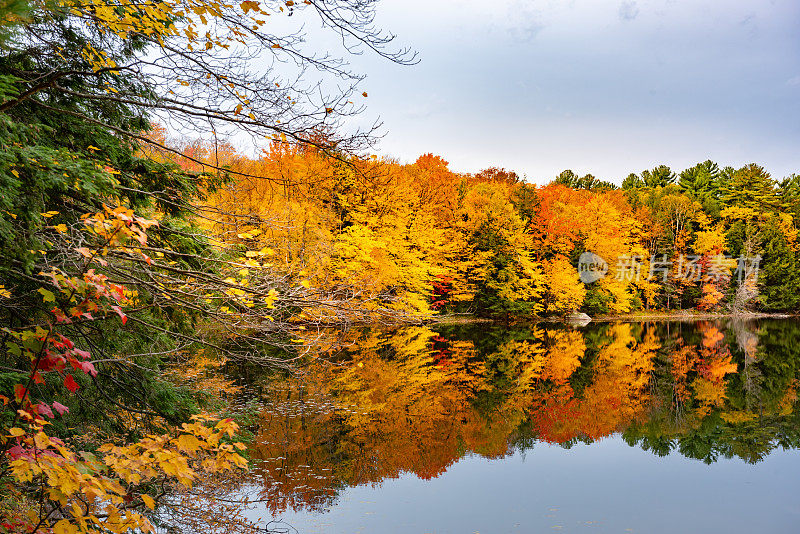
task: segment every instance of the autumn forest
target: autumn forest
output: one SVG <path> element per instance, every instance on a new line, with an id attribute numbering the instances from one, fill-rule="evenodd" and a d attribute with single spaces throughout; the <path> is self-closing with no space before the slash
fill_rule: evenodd
<path id="1" fill-rule="evenodd" d="M 800 177 L 793 175 L 777 182 L 757 163 L 737 169 L 706 161 L 677 173 L 664 165 L 626 177 L 619 186 L 566 170 L 543 186 L 536 186 L 505 169 L 493 167 L 472 175 L 451 171 L 443 157 L 425 153 L 411 165 L 372 158 L 342 162 L 309 149 L 287 149 L 276 143 L 256 161 L 221 148 L 192 143 L 181 150 L 199 160 L 214 158 L 242 176 L 270 176 L 269 181 L 235 177 L 208 198 L 209 207 L 230 215 L 212 230 L 219 239 L 270 252 L 270 263 L 282 273 L 301 272 L 321 293 L 330 294 L 348 285 L 358 286 L 358 301 L 368 307 L 399 310 L 415 317 L 435 313 L 464 313 L 487 317 L 525 319 L 562 315 L 579 310 L 592 315 L 622 314 L 642 310 L 692 310 L 708 312 L 795 312 L 799 306 L 793 286 L 798 266 L 794 215 L 800 213 Z M 588 284 L 579 278 L 579 257 L 588 251 L 606 260 L 608 269 L 603 278 Z"/>
<path id="2" fill-rule="evenodd" d="M 0 533 L 269 532 L 271 527 L 251 514 L 255 506 L 275 517 L 292 510 L 325 511 L 350 489 L 412 474 L 423 481 L 436 479 L 469 454 L 501 460 L 544 443 L 564 448 L 609 438 L 665 457 L 673 450 L 692 460 L 738 459 L 756 465 L 778 449 L 797 449 L 797 327 L 789 318 L 800 311 L 800 175 L 771 177 L 768 165 L 703 161 L 682 170 L 659 165 L 624 176 L 597 177 L 566 170 L 555 176 L 526 176 L 492 160 L 479 172 L 459 172 L 445 154 L 424 153 L 407 162 L 378 151 L 383 125 L 354 126 L 371 99 L 345 58 L 365 53 L 394 66 L 415 68 L 419 57 L 376 24 L 376 0 L 237 1 L 230 4 L 207 0 L 13 0 L 0 4 L 0 512 Z M 331 53 L 304 24 L 310 19 L 342 46 Z"/>

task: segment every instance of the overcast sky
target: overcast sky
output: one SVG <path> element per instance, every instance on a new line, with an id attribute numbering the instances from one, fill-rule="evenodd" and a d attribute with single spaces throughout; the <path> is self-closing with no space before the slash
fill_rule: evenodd
<path id="1" fill-rule="evenodd" d="M 565 168 L 619 183 L 626 175 L 663 163 L 678 171 L 706 159 L 737 166 L 756 161 L 778 178 L 800 171 L 800 0 L 528 0 L 382 0 L 377 24 L 398 34 L 398 43 L 412 45 L 420 54 L 420 64 L 404 68 L 367 55 L 352 59 L 353 67 L 369 76 L 363 87 L 369 94 L 366 118 L 381 117 L 387 134 L 380 145 L 381 153 L 407 162 L 428 151 L 445 157 L 454 170 L 473 172 L 489 166 L 507 167 L 537 183 L 545 183 Z"/>

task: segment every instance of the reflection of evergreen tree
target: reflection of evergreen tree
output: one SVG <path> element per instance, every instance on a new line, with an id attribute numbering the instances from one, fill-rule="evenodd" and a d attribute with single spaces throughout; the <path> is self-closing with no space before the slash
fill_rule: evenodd
<path id="1" fill-rule="evenodd" d="M 701 460 L 705 463 L 709 464 L 717 461 L 720 455 L 730 458 L 730 454 L 726 452 L 726 448 L 721 446 L 721 438 L 723 434 L 723 430 L 720 419 L 715 416 L 705 417 L 698 429 L 693 429 L 678 438 L 678 444 L 677 448 L 682 455 L 691 458 Z"/>
<path id="2" fill-rule="evenodd" d="M 757 333 L 757 344 L 754 355 L 749 359 L 744 349 L 733 351 L 741 372 L 731 377 L 731 387 L 729 387 L 729 400 L 731 407 L 738 409 L 751 409 L 761 412 L 773 412 L 779 410 L 779 405 L 785 398 L 787 391 L 798 377 L 798 367 L 800 367 L 800 355 L 796 349 L 800 342 L 800 330 L 796 321 L 764 321 L 759 325 Z M 758 375 L 754 380 L 753 375 Z"/>
<path id="3" fill-rule="evenodd" d="M 646 424 L 642 427 L 634 426 L 629 427 L 622 435 L 623 440 L 631 447 L 637 446 L 646 451 L 651 451 L 659 457 L 667 456 L 675 447 L 673 439 L 662 435 L 657 425 Z"/>

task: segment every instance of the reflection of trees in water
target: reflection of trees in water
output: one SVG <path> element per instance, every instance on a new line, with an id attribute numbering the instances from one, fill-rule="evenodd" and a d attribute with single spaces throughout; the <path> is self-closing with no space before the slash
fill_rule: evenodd
<path id="1" fill-rule="evenodd" d="M 627 442 L 662 455 L 674 449 L 688 457 L 711 463 L 720 458 L 737 457 L 752 463 L 758 462 L 777 447 L 796 448 L 800 443 L 795 409 L 798 354 L 792 347 L 796 345 L 798 324 L 786 321 L 745 322 L 733 321 L 728 325 L 699 323 L 686 333 L 685 340 L 667 355 L 671 377 L 660 380 L 663 398 L 686 400 L 684 405 L 667 403 L 655 404 L 653 412 L 646 424 L 633 424 L 623 434 Z M 787 336 L 788 332 L 795 337 L 794 341 Z M 672 380 L 671 388 L 664 386 Z"/>
<path id="2" fill-rule="evenodd" d="M 758 357 L 758 342 L 759 338 L 757 332 L 753 331 L 751 322 L 740 320 L 734 320 L 731 324 L 731 330 L 734 334 L 737 346 L 743 354 L 743 363 L 740 373 L 742 379 L 746 402 L 745 404 L 747 412 L 751 412 L 756 409 L 761 413 L 761 406 L 760 395 L 763 378 L 763 374 L 758 366 L 754 365 Z"/>
<path id="3" fill-rule="evenodd" d="M 795 409 L 798 356 L 789 342 L 800 343 L 797 324 L 783 321 L 724 325 L 706 322 L 679 325 L 649 324 L 604 324 L 577 330 L 561 327 L 493 328 L 470 326 L 409 327 L 395 331 L 363 330 L 353 334 L 349 350 L 314 362 L 300 379 L 275 381 L 264 396 L 267 407 L 261 415 L 252 455 L 255 461 L 254 477 L 272 513 L 290 509 L 327 510 L 343 487 L 380 482 L 409 472 L 426 479 L 438 476 L 466 453 L 495 458 L 532 447 L 539 440 L 568 446 L 579 441 L 590 442 L 618 432 L 629 443 L 663 456 L 673 450 L 710 463 L 721 457 L 738 457 L 756 463 L 776 447 L 797 447 L 799 427 Z"/>

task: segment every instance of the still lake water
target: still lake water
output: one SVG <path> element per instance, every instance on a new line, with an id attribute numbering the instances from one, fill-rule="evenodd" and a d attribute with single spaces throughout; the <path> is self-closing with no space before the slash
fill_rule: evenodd
<path id="1" fill-rule="evenodd" d="M 253 393 L 261 405 L 250 454 L 255 464 L 246 485 L 260 501 L 249 513 L 276 532 L 321 533 L 513 533 L 517 532 L 776 533 L 800 532 L 800 411 L 796 391 L 800 377 L 800 322 L 763 320 L 680 323 L 591 324 L 581 328 L 558 326 L 497 327 L 486 325 L 409 327 L 391 331 L 365 329 L 345 334 L 346 349 L 324 354 L 299 377 L 261 380 Z M 333 340 L 317 339 L 321 347 Z"/>

